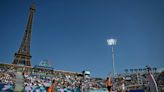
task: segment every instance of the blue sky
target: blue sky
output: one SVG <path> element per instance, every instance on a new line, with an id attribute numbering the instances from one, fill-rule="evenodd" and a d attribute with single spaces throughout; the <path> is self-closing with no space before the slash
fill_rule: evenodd
<path id="1" fill-rule="evenodd" d="M 64 70 L 69 71 L 80 72 L 83 70 L 90 70 L 93 76 L 106 77 L 110 73 L 112 73 L 112 63 L 111 48 L 107 44 L 106 40 L 112 37 L 117 39 L 117 44 L 114 49 L 115 51 L 115 65 L 117 73 L 123 73 L 124 69 L 139 68 L 143 68 L 147 65 L 159 68 L 159 69 L 164 68 L 164 4 L 164 0 L 1 0 L 0 3 L 0 43 L 0 61 L 4 63 L 12 63 L 14 57 L 14 53 L 17 52 L 21 42 L 26 25 L 29 11 L 29 8 L 33 1 L 35 2 L 37 8 L 34 17 L 32 32 L 31 50 L 32 60 L 31 60 L 33 65 L 39 64 L 40 61 L 44 59 L 48 59 L 57 70 Z"/>

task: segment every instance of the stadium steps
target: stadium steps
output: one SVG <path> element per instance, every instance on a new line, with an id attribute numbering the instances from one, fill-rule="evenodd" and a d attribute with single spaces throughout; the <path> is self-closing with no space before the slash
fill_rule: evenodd
<path id="1" fill-rule="evenodd" d="M 24 79 L 22 73 L 18 72 L 16 74 L 16 80 L 14 92 L 22 92 L 24 88 Z"/>

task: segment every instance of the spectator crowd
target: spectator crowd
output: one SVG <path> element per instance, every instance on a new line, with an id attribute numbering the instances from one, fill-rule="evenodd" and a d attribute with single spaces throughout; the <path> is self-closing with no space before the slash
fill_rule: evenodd
<path id="1" fill-rule="evenodd" d="M 24 70 L 22 72 L 21 70 L 24 83 L 23 86 L 24 92 L 47 92 L 48 89 L 51 85 L 53 80 L 55 80 L 57 84 L 56 88 L 56 92 L 90 92 L 94 90 L 102 90 L 98 92 L 106 92 L 106 90 L 105 79 L 98 78 L 94 78 L 89 76 L 85 76 L 84 74 L 80 73 L 75 73 L 63 71 L 56 71 L 41 69 L 34 69 L 30 71 L 31 72 Z M 137 72 L 139 73 L 134 73 L 118 74 L 115 79 L 111 79 L 113 80 L 113 88 L 116 88 L 118 92 L 122 92 L 121 90 L 124 88 L 126 90 L 130 89 L 129 90 L 133 87 L 137 87 L 135 89 L 145 89 L 146 87 L 148 82 L 146 76 L 148 75 L 145 73 L 141 73 Z M 19 72 L 19 73 L 21 72 L 16 70 L 12 67 L 10 67 L 0 66 L 0 92 L 13 92 L 13 91 L 15 87 L 16 79 L 16 73 Z M 160 72 L 162 73 L 160 74 L 157 72 L 155 72 L 154 75 L 155 79 L 156 79 L 159 86 L 159 90 L 163 90 L 160 92 L 163 92 L 164 88 L 164 81 L 163 76 L 164 78 L 164 72 Z"/>

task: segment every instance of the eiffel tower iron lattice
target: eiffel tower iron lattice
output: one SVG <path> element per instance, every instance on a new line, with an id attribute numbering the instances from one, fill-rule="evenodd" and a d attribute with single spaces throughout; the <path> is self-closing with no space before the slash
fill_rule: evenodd
<path id="1" fill-rule="evenodd" d="M 23 39 L 21 43 L 21 45 L 17 53 L 15 53 L 15 56 L 13 61 L 12 64 L 20 65 L 27 66 L 31 66 L 31 60 L 30 60 L 32 56 L 30 54 L 30 43 L 31 37 L 32 27 L 33 15 L 36 9 L 34 4 L 32 4 L 32 6 L 30 8 L 29 16 L 28 17 L 28 21 L 26 27 L 26 28 Z"/>

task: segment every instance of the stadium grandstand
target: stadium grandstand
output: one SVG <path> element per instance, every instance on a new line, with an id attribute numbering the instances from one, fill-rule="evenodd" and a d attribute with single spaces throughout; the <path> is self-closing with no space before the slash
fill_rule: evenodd
<path id="1" fill-rule="evenodd" d="M 64 92 L 82 92 L 83 89 L 83 92 L 87 92 L 97 90 L 105 90 L 105 84 L 104 79 L 98 78 L 94 78 L 88 77 L 90 73 L 89 71 L 82 71 L 81 73 L 77 72 L 73 72 L 60 70 L 56 70 L 50 67 L 49 62 L 48 60 L 43 60 L 39 65 L 35 65 L 34 67 L 31 67 L 15 66 L 11 64 L 0 64 L 0 70 L 1 74 L 0 79 L 1 77 L 0 86 L 0 92 L 2 91 L 7 92 L 11 92 L 19 90 L 27 92 L 46 92 L 49 87 L 51 84 L 52 80 L 54 80 L 54 78 L 57 82 L 57 92 L 61 92 L 61 90 L 64 90 Z"/>
<path id="2" fill-rule="evenodd" d="M 83 71 L 80 73 L 76 72 L 72 72 L 60 70 L 56 70 L 49 68 L 45 68 L 48 66 L 40 65 L 43 67 L 26 67 L 26 69 L 21 67 L 15 67 L 11 64 L 0 64 L 0 91 L 5 92 L 13 92 L 17 90 L 16 85 L 19 85 L 19 89 L 20 89 L 24 92 L 44 92 L 48 89 L 51 84 L 51 83 L 54 78 L 57 82 L 57 92 L 61 92 L 62 89 L 65 92 L 107 92 L 106 86 L 105 83 L 105 79 L 99 78 L 95 78 L 89 75 L 91 73 L 88 71 Z M 146 68 L 142 69 L 125 69 L 125 73 L 121 74 L 117 74 L 115 78 L 112 78 L 113 87 L 113 90 L 117 90 L 117 92 L 157 92 L 155 91 L 150 91 L 154 89 L 155 89 L 153 85 L 152 87 L 150 84 L 149 74 Z M 153 75 L 157 83 L 159 92 L 164 92 L 164 71 L 158 72 L 156 68 L 151 68 L 151 72 Z M 47 63 L 49 61 L 40 61 L 43 63 Z M 38 66 L 41 64 L 37 65 Z"/>

